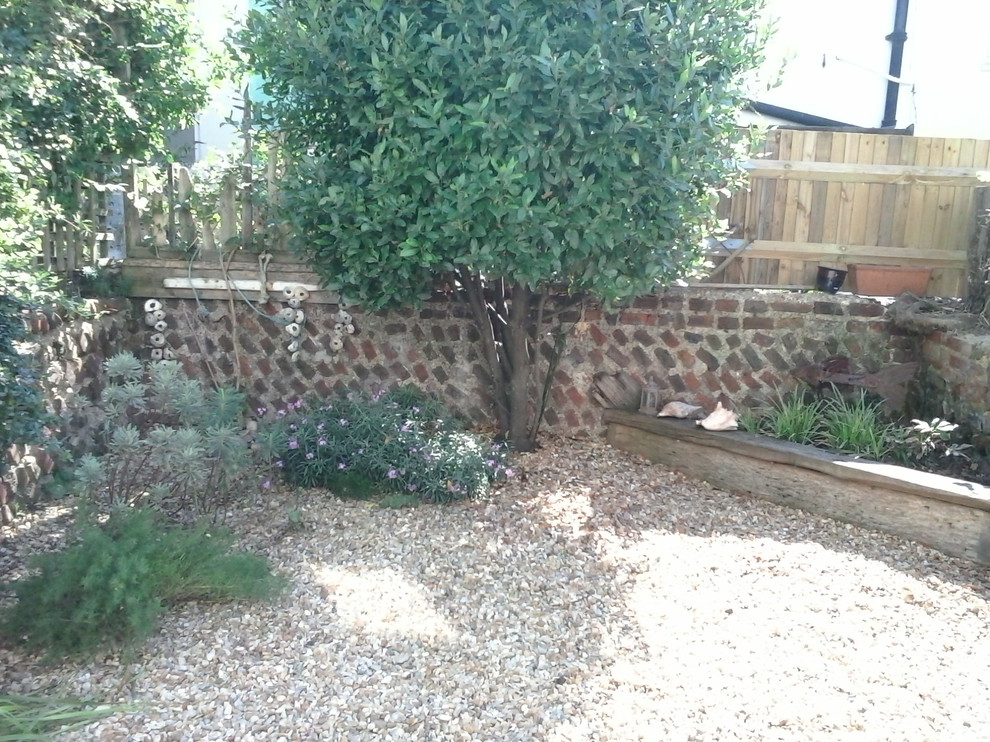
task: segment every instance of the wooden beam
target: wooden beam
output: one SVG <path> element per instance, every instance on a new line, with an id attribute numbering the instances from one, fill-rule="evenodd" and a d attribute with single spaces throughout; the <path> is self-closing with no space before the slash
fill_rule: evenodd
<path id="1" fill-rule="evenodd" d="M 967 167 L 944 167 L 893 165 L 862 163 L 841 163 L 786 160 L 771 160 L 749 159 L 741 165 L 752 177 L 800 180 L 877 184 L 886 184 L 956 186 L 975 186 L 990 182 L 990 170 Z"/>
<path id="2" fill-rule="evenodd" d="M 908 263 L 965 268 L 967 261 L 967 252 L 962 250 L 929 250 L 883 246 L 859 245 L 852 245 L 833 243 L 808 243 L 762 240 L 754 240 L 747 250 L 743 258 L 801 258 L 807 260 L 813 260 L 817 258 L 840 258 L 850 262 L 863 261 L 883 264 Z"/>

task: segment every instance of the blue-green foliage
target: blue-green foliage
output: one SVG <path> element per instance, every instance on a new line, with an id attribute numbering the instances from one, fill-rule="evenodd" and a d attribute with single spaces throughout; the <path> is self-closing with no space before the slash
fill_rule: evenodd
<path id="1" fill-rule="evenodd" d="M 284 584 L 271 573 L 263 557 L 231 550 L 233 537 L 204 523 L 190 529 L 165 524 L 155 512 L 142 508 L 119 508 L 103 524 L 84 518 L 78 540 L 62 552 L 37 554 L 34 564 L 39 573 L 12 584 L 19 601 L 0 617 L 0 633 L 13 640 L 45 650 L 53 657 L 90 653 L 110 646 L 131 646 L 149 636 L 167 605 L 190 600 L 222 600 L 269 597 Z"/>
<path id="2" fill-rule="evenodd" d="M 17 299 L 0 293 L 0 474 L 4 473 L 9 463 L 5 452 L 12 444 L 37 442 L 43 436 L 43 424 L 48 417 L 41 392 L 32 374 L 28 358 L 19 352 L 16 343 L 24 337 L 24 322 L 21 310 L 24 305 Z"/>
<path id="3" fill-rule="evenodd" d="M 325 487 L 340 494 L 407 493 L 427 502 L 443 502 L 475 496 L 486 491 L 491 482 L 507 473 L 504 450 L 465 430 L 437 402 L 409 387 L 370 397 L 352 395 L 332 402 L 306 406 L 299 402 L 277 413 L 276 420 L 265 427 L 259 436 L 262 449 L 291 484 L 307 487 Z"/>

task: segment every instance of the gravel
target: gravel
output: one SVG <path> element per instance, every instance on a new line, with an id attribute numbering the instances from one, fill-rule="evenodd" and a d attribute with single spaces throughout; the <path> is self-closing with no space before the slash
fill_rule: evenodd
<path id="1" fill-rule="evenodd" d="M 189 605 L 168 613 L 156 635 L 126 662 L 116 655 L 52 667 L 9 647 L 0 647 L 0 688 L 4 693 L 51 692 L 132 704 L 133 711 L 114 715 L 60 739 L 67 741 L 497 740 L 598 741 L 643 740 L 972 740 L 989 739 L 990 575 L 986 569 L 897 538 L 719 490 L 592 441 L 552 440 L 540 451 L 518 457 L 513 480 L 483 501 L 389 511 L 313 493 L 278 493 L 242 512 L 236 525 L 245 546 L 267 553 L 293 586 L 273 604 Z M 0 548 L 0 568 L 16 577 L 25 551 L 56 543 L 67 514 L 51 509 L 21 521 Z"/>

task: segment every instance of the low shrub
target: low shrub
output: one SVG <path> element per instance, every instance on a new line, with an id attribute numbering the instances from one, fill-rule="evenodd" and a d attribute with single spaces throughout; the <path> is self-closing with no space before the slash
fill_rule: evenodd
<path id="1" fill-rule="evenodd" d="M 796 389 L 786 394 L 781 394 L 771 400 L 766 408 L 750 415 L 741 415 L 740 422 L 742 429 L 767 435 L 779 439 L 804 444 L 817 444 L 822 434 L 823 412 L 822 400 L 810 397 L 801 390 Z"/>
<path id="2" fill-rule="evenodd" d="M 351 395 L 328 404 L 309 406 L 298 403 L 277 413 L 275 420 L 263 426 L 258 438 L 260 447 L 289 483 L 305 487 L 324 487 L 340 495 L 370 497 L 393 493 L 409 494 L 422 501 L 443 502 L 475 496 L 487 490 L 491 482 L 507 473 L 504 449 L 487 443 L 482 437 L 465 431 L 440 404 L 412 387 L 405 387 L 371 397 Z"/>
<path id="3" fill-rule="evenodd" d="M 0 616 L 0 633 L 12 640 L 46 651 L 50 657 L 89 654 L 107 647 L 131 647 L 148 636 L 155 627 L 159 616 L 167 606 L 190 600 L 258 599 L 273 595 L 283 584 L 281 579 L 273 575 L 263 557 L 231 550 L 232 538 L 227 532 L 210 530 L 205 522 L 191 529 L 165 523 L 159 514 L 145 508 L 117 508 L 102 523 L 83 517 L 78 539 L 62 552 L 37 554 L 33 561 L 38 573 L 6 586 L 16 594 L 18 601 Z"/>
<path id="4" fill-rule="evenodd" d="M 897 427 L 894 423 L 888 421 L 883 410 L 883 400 L 871 400 L 865 391 L 861 390 L 851 397 L 837 395 L 827 400 L 824 407 L 822 443 L 829 448 L 877 460 L 883 459 L 890 451 L 892 440 Z"/>
<path id="5" fill-rule="evenodd" d="M 57 733 L 64 733 L 87 725 L 110 714 L 124 709 L 124 707 L 96 706 L 72 699 L 53 698 L 35 695 L 31 696 L 20 696 L 0 695 L 0 742 L 27 742 L 36 740 L 40 742 L 49 740 Z"/>
<path id="6" fill-rule="evenodd" d="M 214 519 L 223 513 L 229 504 L 252 483 L 250 448 L 240 426 L 245 404 L 242 392 L 224 387 L 206 391 L 199 382 L 186 377 L 177 361 L 165 361 L 143 364 L 129 354 L 120 354 L 106 361 L 108 383 L 100 398 L 107 418 L 103 431 L 104 456 L 86 455 L 80 458 L 75 474 L 83 493 L 106 506 L 129 505 L 149 505 L 175 519 L 190 521 L 206 515 Z"/>

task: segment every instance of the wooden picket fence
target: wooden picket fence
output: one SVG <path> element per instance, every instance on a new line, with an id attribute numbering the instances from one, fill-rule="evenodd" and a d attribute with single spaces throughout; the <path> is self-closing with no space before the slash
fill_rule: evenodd
<path id="1" fill-rule="evenodd" d="M 974 194 L 990 170 L 990 141 L 828 131 L 778 129 L 771 132 L 746 165 L 750 178 L 748 189 L 724 201 L 719 210 L 741 242 L 716 250 L 712 257 L 717 264 L 708 282 L 735 285 L 813 287 L 819 265 L 846 269 L 851 263 L 932 267 L 927 293 L 934 296 L 965 296 L 967 291 L 968 254 L 979 214 Z"/>

